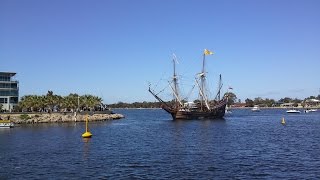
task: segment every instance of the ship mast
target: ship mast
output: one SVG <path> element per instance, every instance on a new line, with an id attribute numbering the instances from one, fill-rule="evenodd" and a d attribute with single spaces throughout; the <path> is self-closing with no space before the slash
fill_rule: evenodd
<path id="1" fill-rule="evenodd" d="M 218 93 L 217 92 L 218 99 L 216 100 L 220 101 L 221 97 L 221 93 L 222 83 L 222 78 L 220 73 L 219 80 Z"/>
<path id="2" fill-rule="evenodd" d="M 200 95 L 201 109 L 202 110 L 203 110 L 203 106 L 205 97 L 204 91 L 205 85 L 205 52 L 203 55 L 202 71 L 200 74 L 200 87 L 199 91 Z"/>
<path id="3" fill-rule="evenodd" d="M 178 87 L 178 78 L 176 72 L 176 67 L 177 59 L 174 53 L 173 56 L 173 79 L 172 77 L 173 81 L 173 88 L 170 84 L 171 89 L 172 87 L 174 97 L 175 105 L 176 108 L 180 105 L 178 104 L 182 105 L 182 103 L 180 99 Z"/>
<path id="4" fill-rule="evenodd" d="M 212 52 L 206 49 L 205 48 L 203 55 L 202 72 L 199 74 L 200 78 L 200 85 L 199 89 L 201 106 L 201 110 L 203 110 L 203 106 L 206 105 L 207 109 L 210 110 L 210 108 L 208 104 L 209 104 L 208 101 L 207 94 L 205 93 L 206 87 L 205 88 L 206 84 L 206 80 L 205 63 L 205 59 L 206 55 L 209 55 L 214 54 Z"/>

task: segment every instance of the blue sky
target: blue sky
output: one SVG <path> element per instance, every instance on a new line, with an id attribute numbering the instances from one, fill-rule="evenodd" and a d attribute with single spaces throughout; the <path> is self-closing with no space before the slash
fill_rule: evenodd
<path id="1" fill-rule="evenodd" d="M 150 81 L 158 91 L 163 80 L 170 77 L 172 69 L 172 52 L 179 58 L 178 70 L 183 80 L 188 79 L 192 82 L 194 75 L 200 71 L 202 54 L 205 48 L 212 50 L 215 54 L 207 58 L 207 64 L 209 87 L 213 88 L 212 93 L 216 90 L 219 74 L 223 75 L 224 91 L 230 86 L 234 88 L 233 92 L 241 99 L 258 97 L 278 99 L 282 97 L 302 98 L 319 94 L 320 82 L 320 1 L 316 0 L 194 0 L 187 1 L 179 0 L 100 0 L 91 1 L 83 0 L 27 0 L 0 0 L 0 71 L 17 72 L 16 79 L 20 81 L 20 95 L 33 94 L 44 94 L 49 90 L 61 95 L 66 95 L 70 93 L 91 94 L 103 97 L 105 103 L 145 101 L 155 101 L 147 91 Z M 184 87 L 185 95 L 189 91 L 188 87 Z"/>

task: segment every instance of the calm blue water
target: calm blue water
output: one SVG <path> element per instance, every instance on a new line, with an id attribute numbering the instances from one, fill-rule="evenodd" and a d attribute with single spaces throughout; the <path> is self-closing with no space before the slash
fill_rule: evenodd
<path id="1" fill-rule="evenodd" d="M 90 123 L 90 130 L 93 136 L 89 141 L 85 141 L 80 137 L 84 130 L 84 123 L 26 125 L 8 129 L 0 129 L 0 179 L 78 179 L 82 178 L 105 179 L 320 179 L 320 112 L 305 114 L 286 114 L 284 110 L 264 110 L 254 113 L 248 110 L 235 110 L 223 120 L 208 120 L 172 121 L 170 116 L 161 110 L 115 110 L 125 115 L 125 119 L 106 122 Z M 280 122 L 283 116 L 288 124 L 284 127 Z"/>

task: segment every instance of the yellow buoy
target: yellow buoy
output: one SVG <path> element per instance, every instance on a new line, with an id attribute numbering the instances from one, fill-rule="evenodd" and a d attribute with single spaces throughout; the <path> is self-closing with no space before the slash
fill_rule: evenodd
<path id="1" fill-rule="evenodd" d="M 88 131 L 88 115 L 86 115 L 86 132 L 82 134 L 82 137 L 85 138 L 91 138 L 92 134 Z"/>
<path id="2" fill-rule="evenodd" d="M 281 124 L 285 125 L 286 123 L 284 118 L 283 116 L 281 123 Z"/>

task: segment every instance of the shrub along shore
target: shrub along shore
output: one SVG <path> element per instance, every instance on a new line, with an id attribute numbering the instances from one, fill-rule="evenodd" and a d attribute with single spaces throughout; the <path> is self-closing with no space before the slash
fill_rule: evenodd
<path id="1" fill-rule="evenodd" d="M 10 120 L 16 124 L 24 124 L 43 123 L 54 123 L 75 122 L 81 122 L 85 121 L 85 114 L 62 113 L 61 113 L 4 113 L 0 114 L 1 119 L 6 120 Z M 95 113 L 97 114 L 88 114 L 88 121 L 102 121 L 119 119 L 124 118 L 124 116 L 120 114 Z"/>

